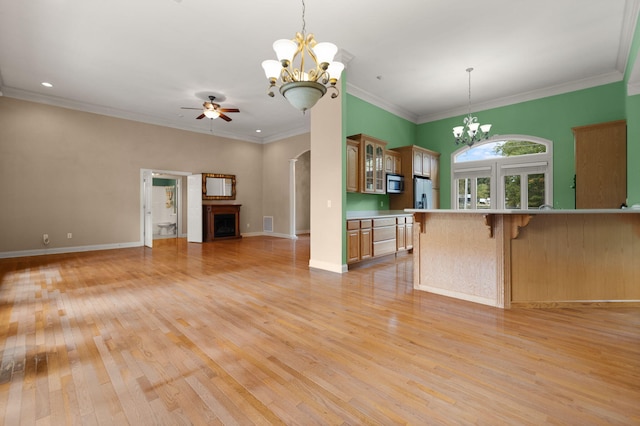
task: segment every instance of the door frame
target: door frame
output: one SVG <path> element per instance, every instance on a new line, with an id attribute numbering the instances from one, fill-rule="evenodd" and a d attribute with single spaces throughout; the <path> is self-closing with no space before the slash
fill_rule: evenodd
<path id="1" fill-rule="evenodd" d="M 140 169 L 140 241 L 142 245 L 152 248 L 153 242 L 153 232 L 152 225 L 153 225 L 151 204 L 152 202 L 152 179 L 154 174 L 171 175 L 178 177 L 187 176 L 195 174 L 191 172 L 175 171 L 155 169 Z M 178 222 L 176 234 L 179 237 L 182 221 L 183 221 L 181 200 L 177 199 L 181 197 L 176 194 L 176 201 L 179 203 L 178 208 Z M 146 190 L 145 179 L 151 178 L 148 193 Z M 149 215 L 149 221 L 145 220 L 147 215 Z M 187 206 L 188 204 L 188 193 L 187 196 Z M 182 184 L 179 183 L 181 189 Z"/>

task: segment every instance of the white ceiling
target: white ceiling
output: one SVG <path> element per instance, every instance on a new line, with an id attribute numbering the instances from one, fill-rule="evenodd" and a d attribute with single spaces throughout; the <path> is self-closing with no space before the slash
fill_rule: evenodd
<path id="1" fill-rule="evenodd" d="M 302 29 L 302 0 L 23 0 L 0 0 L 0 92 L 9 96 L 189 130 L 257 142 L 267 142 L 308 130 L 309 118 L 290 106 L 277 92 L 275 99 L 266 96 L 268 84 L 260 65 L 263 59 L 276 59 L 271 47 L 273 40 L 292 37 Z M 306 31 L 315 34 L 317 41 L 331 41 L 339 46 L 343 59 L 351 58 L 347 65 L 348 92 L 417 123 L 463 114 L 467 111 L 468 77 L 465 69 L 471 67 L 473 111 L 622 80 L 638 14 L 640 0 L 398 0 L 394 1 L 348 0 L 306 0 Z M 233 121 L 194 119 L 200 112 L 179 109 L 183 106 L 199 107 L 209 93 L 223 96 L 222 107 L 237 107 L 242 113 L 229 114 Z M 42 81 L 52 82 L 54 88 L 43 88 Z"/>

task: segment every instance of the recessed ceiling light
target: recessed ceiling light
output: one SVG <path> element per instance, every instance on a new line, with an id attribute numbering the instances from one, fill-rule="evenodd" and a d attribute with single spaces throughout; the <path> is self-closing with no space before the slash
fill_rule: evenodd
<path id="1" fill-rule="evenodd" d="M 53 87 L 53 84 L 52 84 L 48 82 L 42 82 L 42 84 L 41 82 L 42 86 L 49 88 Z"/>
<path id="2" fill-rule="evenodd" d="M 261 131 L 262 130 L 258 129 L 257 128 L 256 133 L 260 133 Z"/>

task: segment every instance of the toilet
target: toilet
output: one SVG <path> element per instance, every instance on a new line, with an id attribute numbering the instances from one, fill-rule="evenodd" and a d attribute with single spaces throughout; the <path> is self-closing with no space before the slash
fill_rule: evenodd
<path id="1" fill-rule="evenodd" d="M 164 223 L 159 223 L 157 224 L 159 232 L 159 235 L 172 235 L 176 233 L 176 223 L 166 222 L 162 222 Z"/>

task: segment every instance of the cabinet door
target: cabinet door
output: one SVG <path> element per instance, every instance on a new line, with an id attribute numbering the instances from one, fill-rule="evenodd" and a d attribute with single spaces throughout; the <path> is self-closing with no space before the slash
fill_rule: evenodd
<path id="1" fill-rule="evenodd" d="M 347 232 L 347 263 L 351 263 L 356 262 L 360 260 L 360 230 L 352 230 Z"/>
<path id="2" fill-rule="evenodd" d="M 575 201 L 577 209 L 618 209 L 627 199 L 627 151 L 626 120 L 611 122 L 573 128 L 575 139 L 575 167 L 576 173 L 575 180 Z"/>
<path id="3" fill-rule="evenodd" d="M 386 193 L 386 187 L 384 167 L 384 147 L 376 144 L 374 147 L 375 149 L 375 193 Z"/>
<path id="4" fill-rule="evenodd" d="M 413 174 L 415 175 L 422 176 L 423 172 L 423 157 L 422 152 L 418 151 L 414 151 L 413 156 Z"/>
<path id="5" fill-rule="evenodd" d="M 400 155 L 395 155 L 394 158 L 394 173 L 401 174 L 402 174 L 402 160 Z"/>
<path id="6" fill-rule="evenodd" d="M 422 172 L 423 176 L 428 177 L 430 177 L 431 173 L 431 155 L 427 154 L 428 153 L 423 153 L 422 156 L 422 164 L 423 162 L 422 168 Z"/>
<path id="7" fill-rule="evenodd" d="M 395 164 L 394 157 L 391 153 L 387 152 L 385 154 L 385 159 L 384 164 L 385 164 L 384 168 L 386 173 L 395 173 Z"/>
<path id="8" fill-rule="evenodd" d="M 363 185 L 362 192 L 375 192 L 374 188 L 375 172 L 375 146 L 373 142 L 365 141 L 364 145 L 363 180 Z"/>
<path id="9" fill-rule="evenodd" d="M 413 248 L 413 224 L 408 222 L 405 226 L 405 248 L 408 250 Z"/>
<path id="10" fill-rule="evenodd" d="M 439 187 L 439 156 L 432 156 L 430 157 L 431 161 L 431 171 L 430 176 L 432 183 L 432 187 L 438 189 Z"/>
<path id="11" fill-rule="evenodd" d="M 396 234 L 396 249 L 397 251 L 404 250 L 406 247 L 406 225 L 404 224 L 399 224 L 397 225 Z"/>
<path id="12" fill-rule="evenodd" d="M 347 165 L 346 188 L 347 192 L 357 192 L 359 188 L 359 181 L 358 177 L 359 173 L 359 148 L 358 144 L 347 141 Z"/>
<path id="13" fill-rule="evenodd" d="M 371 228 L 366 229 L 360 229 L 360 259 L 364 260 L 372 256 L 372 234 Z"/>

